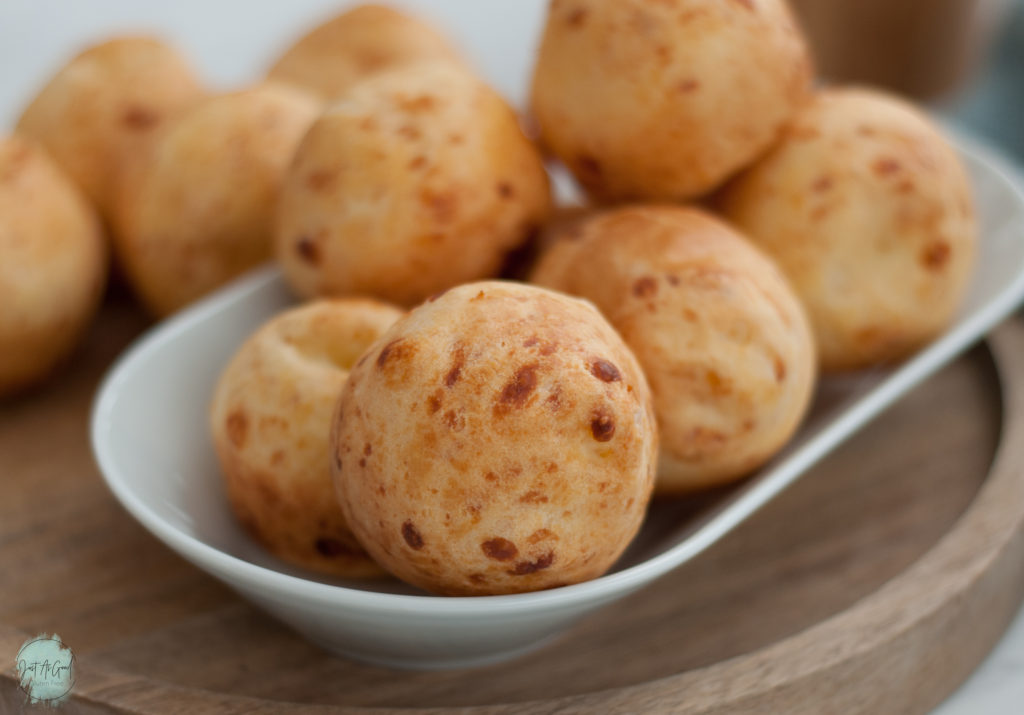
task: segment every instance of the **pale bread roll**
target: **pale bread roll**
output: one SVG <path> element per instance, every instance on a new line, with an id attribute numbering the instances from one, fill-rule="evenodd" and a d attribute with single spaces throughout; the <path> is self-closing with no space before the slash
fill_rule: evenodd
<path id="1" fill-rule="evenodd" d="M 115 38 L 88 48 L 73 58 L 55 74 L 23 112 L 16 131 L 39 140 L 99 210 L 108 220 L 116 199 L 121 163 L 144 148 L 154 133 L 179 114 L 202 98 L 204 91 L 189 64 L 177 51 L 157 38 L 142 36 L 125 36 Z"/>
<path id="2" fill-rule="evenodd" d="M 386 6 L 368 4 L 358 6 L 318 25 L 285 51 L 268 72 L 268 79 L 291 83 L 315 93 L 325 100 L 331 100 L 361 80 L 374 74 L 401 66 L 434 60 L 459 60 L 458 54 L 444 37 L 424 22 Z"/>
<path id="3" fill-rule="evenodd" d="M 281 183 L 298 144 L 322 107 L 312 96 L 292 87 L 267 83 L 251 89 L 216 96 L 199 103 L 154 137 L 148 150 L 127 161 L 115 213 L 115 246 L 121 263 L 136 292 L 153 313 L 162 317 L 179 309 L 272 257 L 273 217 Z"/>
<path id="4" fill-rule="evenodd" d="M 16 135 L 0 138 L 0 397 L 33 384 L 48 375 L 79 341 L 95 313 L 104 290 L 107 271 L 107 252 L 97 215 L 78 189 L 36 142 Z"/>
<path id="5" fill-rule="evenodd" d="M 319 301 L 284 312 L 261 327 L 240 348 L 219 379 L 210 410 L 211 429 L 231 505 L 242 526 L 272 553 L 287 561 L 323 573 L 354 579 L 383 575 L 352 534 L 338 505 L 331 481 L 328 440 L 333 411 L 352 366 L 362 353 L 403 314 L 396 308 L 363 298 L 334 301 Z"/>
<path id="6" fill-rule="evenodd" d="M 779 146 L 727 188 L 719 202 L 724 213 L 783 268 L 808 309 L 819 346 L 822 369 L 833 371 L 856 369 L 903 358 L 941 333 L 949 325 L 966 292 L 974 263 L 978 233 L 968 179 L 953 148 L 928 118 L 905 101 L 868 89 L 832 89 L 823 91 L 799 115 Z"/>
<path id="7" fill-rule="evenodd" d="M 812 73 L 807 47 L 784 0 L 552 0 L 534 74 L 531 105 L 545 146 L 565 163 L 594 198 L 602 201 L 690 199 L 707 193 L 768 149 L 808 94 Z"/>

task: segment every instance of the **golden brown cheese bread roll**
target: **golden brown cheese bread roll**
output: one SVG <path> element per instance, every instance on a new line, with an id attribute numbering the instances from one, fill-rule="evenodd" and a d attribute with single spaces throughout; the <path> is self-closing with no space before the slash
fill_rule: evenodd
<path id="1" fill-rule="evenodd" d="M 322 107 L 311 95 L 290 86 L 270 83 L 251 89 L 213 97 L 198 104 L 154 138 L 149 149 L 127 163 L 115 214 L 115 247 L 131 283 L 146 305 L 157 315 L 168 315 L 271 257 L 273 216 L 282 178 L 298 144 Z"/>
<path id="2" fill-rule="evenodd" d="M 938 335 L 951 321 L 964 296 L 974 263 L 977 231 L 968 180 L 954 150 L 926 116 L 902 100 L 868 89 L 832 89 L 823 91 L 799 115 L 779 146 L 727 188 L 719 201 L 724 214 L 780 264 L 806 305 L 816 333 L 823 370 L 849 370 L 902 358 Z"/>
<path id="3" fill-rule="evenodd" d="M 602 311 L 637 356 L 651 386 L 661 439 L 657 491 L 667 495 L 726 483 L 748 474 L 773 456 L 794 434 L 809 404 L 815 381 L 815 357 L 809 323 L 792 289 L 771 261 L 724 223 L 697 209 L 652 206 L 624 208 L 601 213 L 576 225 L 541 259 L 534 275 L 534 282 L 589 299 Z"/>
<path id="4" fill-rule="evenodd" d="M 104 289 L 107 270 L 107 253 L 98 217 L 77 188 L 37 143 L 17 135 L 0 138 L 0 397 L 32 384 L 47 375 L 76 345 L 95 312 Z"/>
<path id="5" fill-rule="evenodd" d="M 707 193 L 767 149 L 807 95 L 812 74 L 807 47 L 784 0 L 552 0 L 533 80 L 532 106 L 545 146 L 563 160 L 593 197 L 603 201 L 688 199 Z"/>
<path id="6" fill-rule="evenodd" d="M 360 542 L 383 567 L 412 584 L 442 594 L 495 594 L 531 591 L 584 581 L 605 573 L 639 530 L 652 489 L 658 440 L 647 384 L 633 355 L 599 313 L 586 302 L 528 285 L 490 281 L 459 286 L 417 308 L 388 331 L 354 368 L 344 389 L 332 431 L 333 473 L 344 513 Z"/>
<path id="7" fill-rule="evenodd" d="M 232 508 L 245 529 L 276 556 L 295 564 L 328 574 L 352 578 L 379 576 L 382 572 L 353 537 L 337 502 L 330 476 L 328 438 L 333 412 L 350 369 L 363 352 L 403 314 L 397 309 L 365 298 L 333 301 L 319 301 L 287 311 L 268 322 L 243 344 L 219 379 L 210 411 L 211 428 Z"/>
<path id="8" fill-rule="evenodd" d="M 434 28 L 414 18 L 384 6 L 368 4 L 351 9 L 316 27 L 287 50 L 268 72 L 268 79 L 292 83 L 316 93 L 326 100 L 333 99 L 366 76 L 397 67 L 432 60 L 458 60 L 458 54 Z"/>
<path id="9" fill-rule="evenodd" d="M 285 181 L 277 216 L 276 253 L 291 285 L 301 296 L 367 294 L 405 305 L 416 304 L 437 291 L 465 282 L 497 275 L 506 254 L 523 243 L 548 214 L 550 203 L 549 181 L 540 155 L 522 133 L 512 109 L 490 88 L 457 64 L 436 63 L 406 67 L 375 76 L 351 88 L 314 124 L 299 149 Z"/>
<path id="10" fill-rule="evenodd" d="M 142 149 L 156 130 L 202 97 L 203 91 L 191 67 L 177 51 L 155 38 L 140 35 L 115 38 L 86 49 L 60 69 L 25 110 L 18 123 L 17 130 L 40 141 L 107 219 L 115 199 L 120 163 Z"/>

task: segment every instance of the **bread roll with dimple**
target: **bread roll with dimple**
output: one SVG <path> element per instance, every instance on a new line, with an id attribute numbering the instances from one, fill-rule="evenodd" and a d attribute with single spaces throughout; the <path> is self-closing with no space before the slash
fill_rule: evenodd
<path id="1" fill-rule="evenodd" d="M 403 314 L 396 308 L 363 298 L 334 301 L 319 301 L 286 311 L 268 322 L 242 345 L 220 377 L 210 409 L 211 430 L 232 509 L 245 530 L 279 558 L 319 572 L 349 578 L 373 577 L 384 574 L 353 536 L 337 502 L 330 476 L 328 439 L 333 412 L 351 368 L 361 354 Z"/>

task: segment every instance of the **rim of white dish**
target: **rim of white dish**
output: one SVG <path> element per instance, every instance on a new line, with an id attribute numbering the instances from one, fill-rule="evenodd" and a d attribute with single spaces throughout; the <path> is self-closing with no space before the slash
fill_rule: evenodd
<path id="1" fill-rule="evenodd" d="M 148 330 L 118 357 L 102 381 L 91 414 L 91 445 L 105 482 L 120 502 L 139 522 L 171 548 L 209 567 L 211 575 L 230 584 L 233 578 L 250 586 L 325 603 L 384 613 L 417 612 L 421 614 L 461 616 L 516 612 L 597 601 L 640 587 L 696 556 L 795 480 L 805 469 L 790 469 L 755 484 L 704 528 L 644 562 L 585 582 L 551 589 L 517 594 L 482 596 L 444 596 L 384 593 L 308 580 L 268 568 L 226 553 L 177 528 L 162 518 L 122 480 L 109 447 L 110 417 L 122 384 L 135 366 L 228 303 L 235 303 L 278 277 L 277 267 L 266 267 Z M 1008 315 L 1024 300 L 1024 273 L 1019 274 L 1008 289 L 966 321 L 939 338 L 900 367 L 884 384 L 876 399 L 859 411 L 872 416 L 889 404 L 888 394 L 901 392 L 960 353 L 966 336 L 977 331 L 979 339 Z M 1010 176 L 1016 173 L 1009 164 L 980 141 L 955 130 L 952 135 L 961 151 L 991 172 L 1017 200 L 1020 211 L 1024 216 L 1024 192 Z M 813 437 L 823 453 L 832 447 L 827 433 Z"/>
<path id="2" fill-rule="evenodd" d="M 299 594 L 320 601 L 379 611 L 406 612 L 413 610 L 441 615 L 523 610 L 556 603 L 595 600 L 645 583 L 676 565 L 670 555 L 678 546 L 632 567 L 588 581 L 546 590 L 513 594 L 485 596 L 438 596 L 427 594 L 393 594 L 313 581 L 265 567 L 225 552 L 172 525 L 151 508 L 123 478 L 110 449 L 111 414 L 125 382 L 138 364 L 146 362 L 150 356 L 221 309 L 223 305 L 241 300 L 277 278 L 279 271 L 275 266 L 268 266 L 146 331 L 116 359 L 101 382 L 91 412 L 91 439 L 93 451 L 104 480 L 123 507 L 151 532 L 172 548 L 211 567 L 213 576 L 229 582 L 221 573 L 228 574 L 248 584 L 272 589 L 280 593 Z"/>

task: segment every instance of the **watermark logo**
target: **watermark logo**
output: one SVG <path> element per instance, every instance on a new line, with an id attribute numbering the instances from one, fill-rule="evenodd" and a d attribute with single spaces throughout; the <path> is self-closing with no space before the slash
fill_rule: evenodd
<path id="1" fill-rule="evenodd" d="M 21 689 L 28 695 L 29 702 L 58 706 L 68 698 L 75 682 L 74 671 L 74 656 L 70 648 L 64 645 L 59 636 L 42 634 L 25 642 L 20 648 L 16 657 L 16 674 L 19 679 Z"/>

